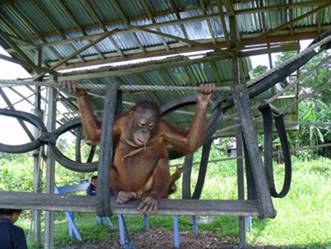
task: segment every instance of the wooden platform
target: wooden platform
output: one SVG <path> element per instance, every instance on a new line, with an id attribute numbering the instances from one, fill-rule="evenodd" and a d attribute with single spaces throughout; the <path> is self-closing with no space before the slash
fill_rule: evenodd
<path id="1" fill-rule="evenodd" d="M 82 196 L 62 195 L 39 193 L 17 192 L 4 192 L 0 191 L 0 208 L 15 208 L 33 210 L 65 211 L 88 212 L 96 212 L 96 197 Z M 165 199 L 160 201 L 159 209 L 156 215 L 182 215 L 225 216 L 257 216 L 259 215 L 256 201 L 238 200 L 167 200 Z M 112 197 L 111 202 L 112 210 L 114 214 L 132 214 L 130 215 L 142 214 L 136 209 L 140 201 L 131 201 L 125 204 L 117 205 Z"/>

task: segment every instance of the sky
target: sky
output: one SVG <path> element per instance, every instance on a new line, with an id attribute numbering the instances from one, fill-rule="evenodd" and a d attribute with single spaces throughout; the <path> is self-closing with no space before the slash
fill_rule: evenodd
<path id="1" fill-rule="evenodd" d="M 10 144 L 14 145 L 17 144 L 21 144 L 29 141 L 25 133 L 18 123 L 16 119 L 2 116 L 0 116 L 0 143 Z M 22 67 L 17 64 L 5 61 L 0 59 L 0 79 L 9 79 L 26 78 L 30 77 L 29 73 L 25 71 L 23 67 Z M 251 56 L 252 67 L 254 68 L 258 65 L 265 65 L 269 67 L 268 55 Z M 14 103 L 20 99 L 16 95 L 9 91 L 5 92 L 13 103 Z M 22 103 L 14 107 L 20 110 L 26 110 L 32 107 L 28 104 L 23 102 Z M 301 48 L 302 49 L 306 48 L 312 40 L 305 40 L 300 42 Z M 6 104 L 0 96 L 0 108 L 5 108 Z M 10 56 L 4 49 L 0 45 L 0 53 L 5 55 Z M 24 94 L 25 87 L 15 87 L 18 91 Z M 279 53 L 272 53 L 273 62 Z M 189 56 L 194 57 L 194 53 Z"/>

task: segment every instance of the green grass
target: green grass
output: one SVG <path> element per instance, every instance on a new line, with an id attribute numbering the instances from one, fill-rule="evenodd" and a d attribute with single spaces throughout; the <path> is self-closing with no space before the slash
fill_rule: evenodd
<path id="1" fill-rule="evenodd" d="M 274 219 L 269 219 L 261 220 L 257 218 L 253 218 L 253 223 L 252 232 L 248 234 L 248 244 L 255 245 L 292 246 L 299 247 L 323 247 L 331 245 L 331 189 L 330 185 L 331 175 L 331 160 L 321 158 L 317 160 L 305 161 L 300 161 L 294 158 L 293 167 L 293 176 L 292 187 L 288 196 L 284 199 L 274 199 L 274 204 L 277 211 L 277 217 Z M 214 164 L 210 164 L 202 197 L 204 199 L 236 199 L 236 169 L 235 162 L 226 161 L 222 163 Z M 117 221 L 116 217 L 111 218 L 115 228 L 111 231 L 105 226 L 98 226 L 94 214 L 80 214 L 75 215 L 77 225 L 84 240 L 92 243 L 96 241 L 113 239 L 111 240 L 117 240 Z M 230 237 L 238 241 L 238 217 L 216 217 L 211 224 L 199 224 L 200 231 L 207 230 L 216 231 L 217 235 L 221 237 Z M 57 247 L 64 245 L 78 242 L 69 240 L 68 235 L 67 223 L 64 215 L 60 213 L 56 214 L 55 239 Z M 150 218 L 150 224 L 151 228 L 170 230 L 172 229 L 172 221 L 171 217 L 167 217 L 156 216 Z M 143 222 L 142 216 L 128 216 L 127 221 L 130 231 L 134 232 L 142 230 Z M 180 230 L 191 230 L 189 217 L 180 217 Z M 275 165 L 277 182 L 282 182 L 282 171 L 283 167 Z M 29 221 L 25 220 L 21 220 L 19 224 L 25 228 L 27 232 L 30 225 Z M 179 183 L 179 189 L 173 198 L 179 198 L 181 187 Z M 195 168 L 193 179 L 197 177 Z"/>

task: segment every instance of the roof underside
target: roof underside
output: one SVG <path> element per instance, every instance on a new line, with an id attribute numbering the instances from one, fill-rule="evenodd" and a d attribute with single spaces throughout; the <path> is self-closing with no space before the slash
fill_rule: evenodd
<path id="1" fill-rule="evenodd" d="M 320 33 L 331 28 L 331 2 L 327 0 L 239 0 L 235 1 L 223 0 L 166 0 L 162 1 L 152 0 L 100 0 L 96 1 L 86 0 L 9 0 L 0 2 L 0 41 L 4 48 L 30 72 L 41 75 L 46 73 L 55 74 L 61 79 L 77 79 L 82 83 L 105 84 L 117 81 L 122 84 L 181 85 L 197 85 L 207 82 L 214 82 L 219 86 L 232 84 L 232 66 L 231 57 L 234 51 L 241 57 L 241 69 L 242 79 L 248 80 L 251 67 L 249 56 L 261 54 L 299 49 L 297 40 L 314 38 Z M 137 92 L 124 95 L 124 102 L 130 105 L 143 95 L 162 104 L 187 93 L 176 91 L 169 92 Z M 109 65 L 100 69 L 93 69 L 70 73 L 65 73 L 60 70 L 80 67 L 155 57 L 156 56 L 167 56 L 161 60 L 119 66 Z M 178 123 L 188 123 L 192 115 L 175 115 L 171 118 Z M 96 97 L 93 101 L 97 109 L 102 110 L 103 98 Z M 184 53 L 201 51 L 208 50 L 208 52 L 197 52 L 203 56 L 177 55 Z M 235 50 L 231 49 L 231 35 L 236 32 Z M 103 91 L 94 91 L 95 95 L 104 96 Z M 231 17 L 235 17 L 235 28 L 230 21 Z M 75 112 L 72 104 L 69 108 Z"/>

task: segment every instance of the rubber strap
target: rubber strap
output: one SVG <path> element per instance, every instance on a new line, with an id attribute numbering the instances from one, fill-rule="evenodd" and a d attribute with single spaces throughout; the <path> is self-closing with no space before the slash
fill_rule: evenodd
<path id="1" fill-rule="evenodd" d="M 289 190 L 291 185 L 292 165 L 291 161 L 290 150 L 287 138 L 286 130 L 284 121 L 284 117 L 283 113 L 274 115 L 271 108 L 269 104 L 265 104 L 259 107 L 263 117 L 264 131 L 264 162 L 266 174 L 269 185 L 270 190 L 270 194 L 274 197 L 278 198 L 282 198 L 286 196 Z M 273 157 L 272 159 L 273 151 L 272 145 L 273 127 L 273 118 L 274 118 L 277 131 L 280 141 L 284 157 L 285 169 L 284 183 L 280 192 L 277 192 L 275 184 L 273 169 Z"/>

